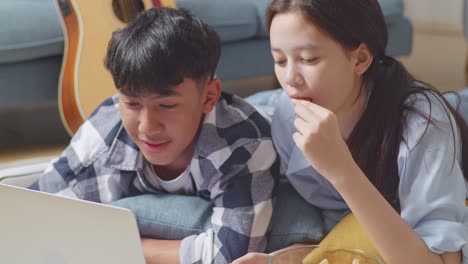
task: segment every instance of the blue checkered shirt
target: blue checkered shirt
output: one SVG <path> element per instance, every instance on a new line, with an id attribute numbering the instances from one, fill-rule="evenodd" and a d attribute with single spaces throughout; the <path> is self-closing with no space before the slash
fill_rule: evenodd
<path id="1" fill-rule="evenodd" d="M 269 123 L 252 107 L 237 96 L 223 93 L 214 110 L 205 116 L 192 160 L 187 168 L 193 183 L 194 195 L 213 202 L 214 206 L 210 226 L 201 234 L 187 237 L 182 240 L 180 255 L 182 263 L 229 263 L 247 253 L 252 251 L 263 252 L 266 248 L 266 234 L 272 213 L 272 194 L 279 167 L 275 150 L 272 143 Z M 145 167 L 147 163 L 136 145 L 131 139 L 123 126 L 118 109 L 119 95 L 115 95 L 101 104 L 81 127 L 61 156 L 54 160 L 42 176 L 31 188 L 64 196 L 103 203 L 108 203 L 122 198 L 139 194 L 156 192 L 145 176 Z"/>

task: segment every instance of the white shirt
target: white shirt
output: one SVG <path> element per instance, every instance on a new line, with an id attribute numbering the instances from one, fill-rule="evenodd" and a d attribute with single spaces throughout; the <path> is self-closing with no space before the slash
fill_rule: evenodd
<path id="1" fill-rule="evenodd" d="M 162 179 L 158 176 L 154 170 L 154 167 L 150 164 L 147 165 L 149 166 L 145 166 L 145 174 L 144 172 L 145 177 L 152 186 L 154 188 L 159 191 L 176 194 L 189 195 L 194 193 L 192 177 L 190 175 L 189 171 L 189 167 L 177 177 L 171 180 L 167 181 Z"/>
<path id="2" fill-rule="evenodd" d="M 467 187 L 461 168 L 461 142 L 458 129 L 452 131 L 450 121 L 456 127 L 452 116 L 448 117 L 445 108 L 434 94 L 428 93 L 432 107 L 429 111 L 429 104 L 423 95 L 418 96 L 414 107 L 427 116 L 430 110 L 433 122 L 428 125 L 426 119 L 415 113 L 408 114 L 407 125 L 403 133 L 407 143 L 402 142 L 399 149 L 398 158 L 398 167 L 400 179 L 399 192 L 399 197 L 401 209 L 401 216 L 425 242 L 431 251 L 438 254 L 445 252 L 463 250 L 463 264 L 468 264 L 468 208 L 464 203 L 467 196 Z M 330 228 L 335 225 L 342 215 L 349 210 L 348 206 L 333 186 L 323 177 L 315 171 L 293 141 L 292 134 L 296 131 L 293 122 L 296 117 L 293 106 L 285 93 L 280 98 L 273 118 L 272 129 L 273 140 L 280 156 L 285 175 L 298 192 L 310 203 L 324 209 L 325 225 Z"/>

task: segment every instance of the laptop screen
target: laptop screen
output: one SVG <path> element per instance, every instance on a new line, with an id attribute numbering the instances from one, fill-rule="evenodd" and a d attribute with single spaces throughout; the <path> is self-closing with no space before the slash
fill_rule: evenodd
<path id="1" fill-rule="evenodd" d="M 49 264 L 60 263 L 74 264 L 93 263 L 145 263 L 141 248 L 140 239 L 135 218 L 129 210 L 86 201 L 76 200 L 16 187 L 0 184 L 0 217 L 1 221 L 0 230 L 0 263 L 45 263 Z"/>

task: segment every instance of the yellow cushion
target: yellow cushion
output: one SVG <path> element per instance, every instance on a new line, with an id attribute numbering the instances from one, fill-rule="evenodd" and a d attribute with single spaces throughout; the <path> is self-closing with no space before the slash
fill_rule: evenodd
<path id="1" fill-rule="evenodd" d="M 340 263 L 344 264 L 349 263 L 349 264 L 354 263 L 352 259 L 358 259 L 360 264 L 367 263 L 362 256 L 351 251 L 343 250 L 336 250 L 339 249 L 358 249 L 372 254 L 382 258 L 367 236 L 361 225 L 351 212 L 343 218 L 330 232 L 322 241 L 317 249 L 311 252 L 303 261 L 304 264 L 320 264 L 324 259 L 328 260 L 329 264 Z"/>
<path id="2" fill-rule="evenodd" d="M 319 264 L 326 258 L 330 264 L 339 263 L 349 263 L 351 264 L 354 258 L 358 259 L 360 264 L 367 262 L 361 261 L 360 257 L 349 251 L 336 249 L 358 249 L 372 254 L 381 258 L 382 258 L 371 242 L 360 224 L 353 214 L 349 213 L 340 221 L 322 241 L 317 249 L 311 252 L 303 261 L 304 264 Z M 468 206 L 468 199 L 465 204 Z"/>
<path id="3" fill-rule="evenodd" d="M 163 6 L 168 7 L 175 8 L 176 6 L 175 0 L 161 0 L 162 7 Z"/>

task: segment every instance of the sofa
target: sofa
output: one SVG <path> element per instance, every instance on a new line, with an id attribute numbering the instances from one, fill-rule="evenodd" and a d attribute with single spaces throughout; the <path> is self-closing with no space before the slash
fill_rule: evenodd
<path id="1" fill-rule="evenodd" d="M 0 122 L 0 148 L 8 145 L 13 146 L 18 143 L 33 144 L 40 140 L 46 144 L 57 141 L 64 142 L 70 139 L 61 124 L 57 106 L 58 82 L 62 60 L 64 38 L 56 10 L 54 0 L 1 0 L 0 5 L 0 32 L 3 36 L 0 41 L 0 120 L 10 122 Z M 217 73 L 218 77 L 223 80 L 225 90 L 244 96 L 257 91 L 278 87 L 274 80 L 273 63 L 270 53 L 268 37 L 265 27 L 265 8 L 271 0 L 176 0 L 177 7 L 187 8 L 213 26 L 219 32 L 222 42 L 222 54 Z M 401 56 L 410 54 L 412 43 L 412 25 L 403 15 L 403 0 L 379 0 L 383 10 L 389 31 L 388 55 Z"/>

